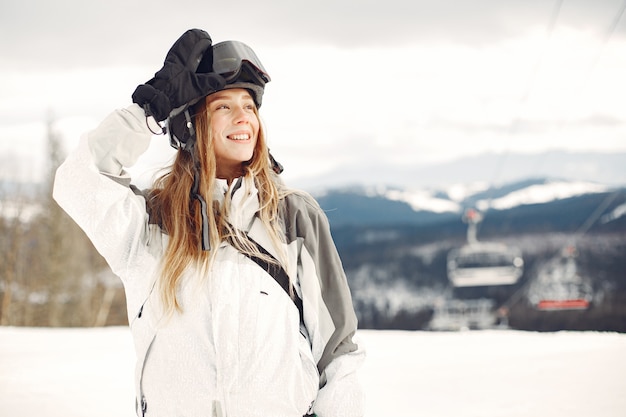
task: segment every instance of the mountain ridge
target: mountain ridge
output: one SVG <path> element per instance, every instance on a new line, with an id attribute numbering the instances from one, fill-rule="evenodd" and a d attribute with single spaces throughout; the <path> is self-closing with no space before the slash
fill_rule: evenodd
<path id="1" fill-rule="evenodd" d="M 583 212 L 589 209 L 586 200 L 592 200 L 598 205 L 612 196 L 618 201 L 609 208 L 616 211 L 615 218 L 622 216 L 621 200 L 613 196 L 624 192 L 626 187 L 615 187 L 591 182 L 558 180 L 541 178 L 533 178 L 499 186 L 478 188 L 469 185 L 462 192 L 459 187 L 453 192 L 448 189 L 418 189 L 408 190 L 397 187 L 375 187 L 355 186 L 330 188 L 314 194 L 320 205 L 326 212 L 330 222 L 335 227 L 349 225 L 373 226 L 399 224 L 425 224 L 460 219 L 466 209 L 472 208 L 487 212 L 500 212 L 510 210 L 514 212 L 529 211 L 530 207 L 536 207 L 531 211 L 540 216 L 543 209 L 546 213 L 554 211 L 549 206 L 565 200 L 570 200 L 569 211 L 581 211 L 576 208 L 580 205 L 586 206 Z M 550 219 L 542 219 L 544 223 Z"/>

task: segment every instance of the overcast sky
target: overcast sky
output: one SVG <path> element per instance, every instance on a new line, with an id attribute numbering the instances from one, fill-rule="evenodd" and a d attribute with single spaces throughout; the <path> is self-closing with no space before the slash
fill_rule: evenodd
<path id="1" fill-rule="evenodd" d="M 296 180 L 348 165 L 368 166 L 382 163 L 425 165 L 486 152 L 535 152 L 554 150 L 626 152 L 626 33 L 625 0 L 453 0 L 378 0 L 256 1 L 240 0 L 235 2 L 114 0 L 95 2 L 72 0 L 4 0 L 0 5 L 0 121 L 2 176 L 11 171 L 36 177 L 43 163 L 46 118 L 53 114 L 68 149 L 76 145 L 80 132 L 93 127 L 113 109 L 129 105 L 131 92 L 161 67 L 165 54 L 173 42 L 188 28 L 197 27 L 207 30 L 216 42 L 234 38 L 245 42 L 254 48 L 271 75 L 261 111 L 274 155 L 286 166 L 285 179 Z M 158 138 L 145 163 L 164 163 L 172 155 L 164 138 Z"/>

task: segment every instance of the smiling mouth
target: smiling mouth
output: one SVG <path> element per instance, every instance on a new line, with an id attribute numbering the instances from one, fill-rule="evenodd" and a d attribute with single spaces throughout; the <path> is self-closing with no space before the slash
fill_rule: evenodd
<path id="1" fill-rule="evenodd" d="M 227 136 L 228 139 L 238 141 L 243 141 L 251 139 L 249 134 L 234 134 L 236 135 L 231 135 Z"/>

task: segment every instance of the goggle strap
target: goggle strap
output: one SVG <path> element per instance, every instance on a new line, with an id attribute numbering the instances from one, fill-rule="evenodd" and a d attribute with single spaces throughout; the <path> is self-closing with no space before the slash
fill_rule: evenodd
<path id="1" fill-rule="evenodd" d="M 207 208 L 207 204 L 206 202 L 199 192 L 200 173 L 200 169 L 199 162 L 196 158 L 194 152 L 190 151 L 193 159 L 194 173 L 194 180 L 193 185 L 191 191 L 191 197 L 197 200 L 200 204 L 201 215 L 202 223 L 202 247 L 203 251 L 210 251 L 211 249 L 209 235 L 209 226 Z"/>
<path id="2" fill-rule="evenodd" d="M 182 148 L 191 152 L 191 148 L 192 148 L 196 138 L 196 133 L 194 125 L 189 112 L 189 107 L 184 112 L 186 128 L 188 129 L 189 136 L 185 142 L 181 144 Z"/>

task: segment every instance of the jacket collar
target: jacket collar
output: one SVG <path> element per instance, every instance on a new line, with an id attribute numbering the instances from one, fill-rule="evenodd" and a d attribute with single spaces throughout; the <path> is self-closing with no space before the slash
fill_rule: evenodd
<path id="1" fill-rule="evenodd" d="M 258 191 L 251 177 L 239 177 L 228 184 L 226 180 L 220 179 L 216 179 L 214 190 L 213 200 L 222 205 L 226 195 L 229 194 L 231 200 L 229 213 L 227 213 L 227 219 L 231 225 L 240 230 L 249 231 L 255 216 L 259 209 Z"/>

